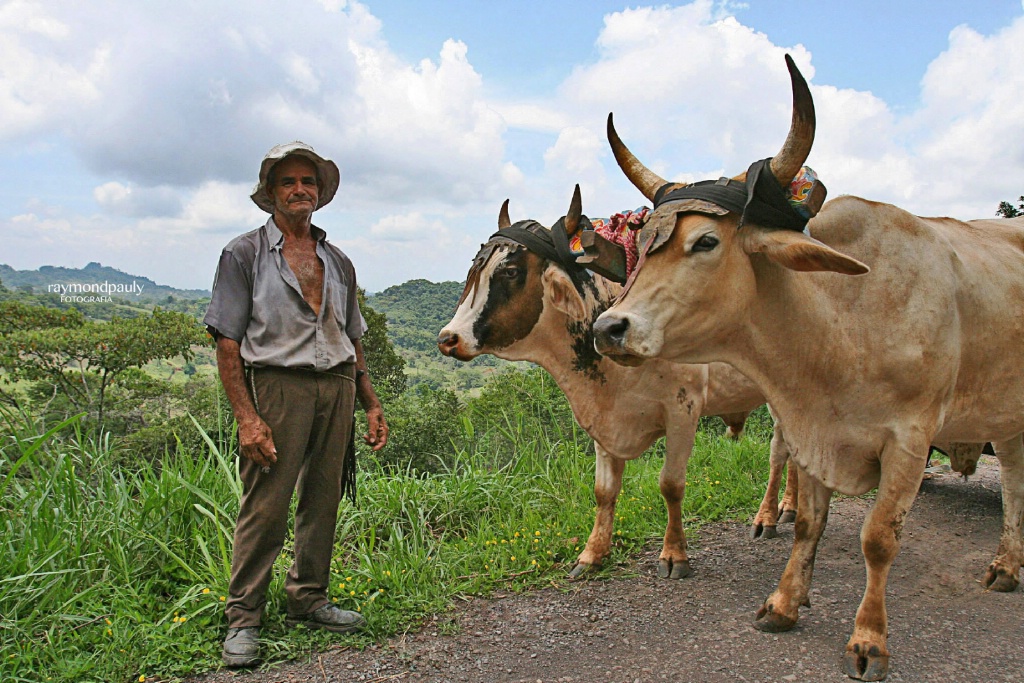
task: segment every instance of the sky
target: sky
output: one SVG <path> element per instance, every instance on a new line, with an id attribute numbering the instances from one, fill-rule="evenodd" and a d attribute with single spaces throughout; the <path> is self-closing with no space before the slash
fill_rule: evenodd
<path id="1" fill-rule="evenodd" d="M 135 0 L 0 0 L 0 261 L 18 269 L 100 263 L 174 287 L 209 289 L 220 251 L 232 237 L 262 225 L 267 216 L 249 200 L 263 155 L 276 144 L 300 139 L 339 164 L 342 178 L 338 196 L 313 219 L 354 260 L 360 285 L 372 293 L 412 279 L 462 280 L 478 247 L 496 230 L 498 210 L 507 197 L 512 221 L 532 218 L 549 225 L 566 212 L 575 183 L 581 185 L 584 213 L 594 219 L 646 203 L 615 166 L 603 130 L 610 111 L 622 139 L 646 165 L 667 179 L 692 181 L 740 173 L 753 161 L 777 153 L 788 131 L 792 97 L 783 55 L 790 54 L 810 84 L 818 115 L 815 144 L 808 161 L 834 196 L 852 194 L 895 204 L 922 216 L 993 217 L 1000 202 L 1024 195 L 1024 4 L 1023 0 L 823 1 L 801 5 L 763 0 L 634 5 L 606 0 L 567 2 L 524 0 L 343 0 L 139 2 Z"/>

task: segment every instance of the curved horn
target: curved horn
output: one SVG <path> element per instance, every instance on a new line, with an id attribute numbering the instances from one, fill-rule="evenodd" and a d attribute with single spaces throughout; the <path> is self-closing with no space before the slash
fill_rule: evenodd
<path id="1" fill-rule="evenodd" d="M 620 139 L 613 125 L 613 114 L 609 113 L 607 124 L 607 136 L 614 155 L 618 164 L 632 184 L 648 199 L 653 202 L 655 194 L 659 188 L 668 182 L 645 167 L 630 151 Z"/>
<path id="2" fill-rule="evenodd" d="M 580 219 L 582 215 L 582 209 L 580 187 L 576 184 L 574 192 L 569 209 L 565 217 L 564 223 L 566 234 L 570 237 L 575 234 L 578 228 Z"/>
<path id="3" fill-rule="evenodd" d="M 793 109 L 791 129 L 781 151 L 771 160 L 771 170 L 782 187 L 788 186 L 805 162 L 811 150 L 815 132 L 815 114 L 813 101 L 807 83 L 788 53 L 785 58 L 792 82 L 793 100 Z"/>
<path id="4" fill-rule="evenodd" d="M 498 230 L 507 228 L 511 226 L 511 223 L 508 212 L 509 199 L 506 199 L 503 203 L 500 210 L 498 220 Z"/>

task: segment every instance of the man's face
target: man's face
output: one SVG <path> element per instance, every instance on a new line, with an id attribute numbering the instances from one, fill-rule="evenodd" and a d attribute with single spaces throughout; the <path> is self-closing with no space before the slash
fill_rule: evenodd
<path id="1" fill-rule="evenodd" d="M 316 168 L 312 161 L 303 157 L 291 156 L 281 161 L 274 167 L 272 175 L 274 179 L 270 194 L 274 202 L 275 212 L 291 218 L 307 218 L 317 207 L 319 191 L 317 184 Z"/>

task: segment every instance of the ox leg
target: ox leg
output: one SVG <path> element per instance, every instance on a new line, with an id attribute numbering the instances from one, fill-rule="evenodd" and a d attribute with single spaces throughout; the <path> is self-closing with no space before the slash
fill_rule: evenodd
<path id="1" fill-rule="evenodd" d="M 791 523 L 795 521 L 798 500 L 799 482 L 798 474 L 793 467 L 788 468 L 786 488 L 782 502 L 779 508 L 779 524 Z"/>
<path id="2" fill-rule="evenodd" d="M 680 579 L 693 575 L 686 551 L 687 545 L 683 526 L 681 506 L 685 491 L 687 462 L 692 452 L 698 422 L 695 420 L 681 424 L 677 423 L 670 427 L 666 435 L 666 454 L 659 480 L 660 489 L 666 506 L 668 520 L 659 565 L 658 574 L 660 578 Z"/>
<path id="3" fill-rule="evenodd" d="M 885 592 L 889 572 L 900 546 L 899 541 L 905 517 L 915 498 L 923 475 L 929 449 L 928 443 L 924 442 L 915 449 L 898 444 L 886 445 L 881 456 L 881 473 L 876 499 L 862 526 L 861 540 L 866 569 L 866 589 L 857 612 L 854 631 L 846 646 L 843 662 L 844 672 L 852 678 L 868 681 L 882 680 L 888 675 L 889 655 L 887 647 L 887 619 Z"/>
<path id="4" fill-rule="evenodd" d="M 585 547 L 579 556 L 575 567 L 570 573 L 570 578 L 577 578 L 592 568 L 600 565 L 609 554 L 613 530 L 615 508 L 622 484 L 625 461 L 612 456 L 600 445 L 595 443 L 596 451 L 595 483 L 596 513 L 594 525 Z"/>
<path id="5" fill-rule="evenodd" d="M 770 469 L 769 478 L 765 494 L 750 529 L 750 537 L 755 540 L 759 538 L 770 539 L 778 536 L 776 527 L 781 510 L 778 505 L 779 494 L 783 471 L 789 459 L 789 453 L 779 421 L 776 419 L 770 447 Z M 793 485 L 797 477 L 795 467 L 788 467 L 786 499 L 795 494 L 797 487 Z M 790 506 L 795 510 L 795 505 Z"/>
<path id="6" fill-rule="evenodd" d="M 993 444 L 996 455 L 1000 463 L 1000 476 L 1002 488 L 1003 522 L 1002 533 L 996 559 L 989 565 L 984 581 L 985 589 L 1003 592 L 1014 591 L 1019 583 L 1019 569 L 1024 559 L 1024 545 L 1022 545 L 1022 521 L 1024 521 L 1024 443 L 1019 435 L 1013 439 Z"/>
<path id="7" fill-rule="evenodd" d="M 808 598 L 817 546 L 827 522 L 830 500 L 832 491 L 808 475 L 791 461 L 790 467 L 797 469 L 799 476 L 799 499 L 792 552 L 777 588 L 760 609 L 755 620 L 755 627 L 765 632 L 779 632 L 791 629 L 797 623 L 800 605 L 809 606 Z"/>

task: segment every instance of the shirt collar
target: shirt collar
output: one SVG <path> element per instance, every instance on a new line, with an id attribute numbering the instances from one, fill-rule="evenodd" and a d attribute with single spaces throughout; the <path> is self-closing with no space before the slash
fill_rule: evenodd
<path id="1" fill-rule="evenodd" d="M 280 249 L 283 245 L 283 234 L 278 227 L 271 216 L 265 225 L 268 241 L 272 249 Z M 311 233 L 318 243 L 323 243 L 326 239 L 326 232 L 315 225 L 311 225 Z"/>

